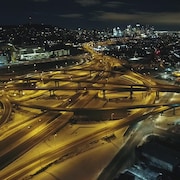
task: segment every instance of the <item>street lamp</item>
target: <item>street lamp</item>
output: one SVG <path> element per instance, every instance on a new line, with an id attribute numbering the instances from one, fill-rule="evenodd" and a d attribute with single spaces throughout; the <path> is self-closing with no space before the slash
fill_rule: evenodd
<path id="1" fill-rule="evenodd" d="M 116 114 L 112 113 L 111 114 L 111 120 L 114 120 L 114 115 Z"/>
<path id="2" fill-rule="evenodd" d="M 56 147 L 56 143 L 55 140 L 57 136 L 57 133 L 55 133 L 53 137 L 54 137 L 54 143 Z"/>

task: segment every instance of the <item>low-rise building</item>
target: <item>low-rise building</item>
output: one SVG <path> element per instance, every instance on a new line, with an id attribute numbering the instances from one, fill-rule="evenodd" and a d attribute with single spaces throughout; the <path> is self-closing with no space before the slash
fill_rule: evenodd
<path id="1" fill-rule="evenodd" d="M 49 53 L 45 52 L 45 49 L 41 47 L 32 46 L 28 46 L 28 47 L 19 48 L 19 52 L 18 54 L 19 60 L 31 60 L 40 59 L 47 58 L 49 57 Z"/>
<path id="2" fill-rule="evenodd" d="M 149 142 L 142 145 L 143 146 L 138 147 L 138 150 L 143 158 L 150 164 L 158 168 L 163 169 L 169 172 L 174 172 L 176 168 L 180 166 L 180 156 L 179 152 L 166 146 L 160 144 L 155 142 Z"/>

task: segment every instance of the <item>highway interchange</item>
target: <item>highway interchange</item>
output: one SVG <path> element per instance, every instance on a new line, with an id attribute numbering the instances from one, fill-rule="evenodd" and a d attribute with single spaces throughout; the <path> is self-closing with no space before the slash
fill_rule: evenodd
<path id="1" fill-rule="evenodd" d="M 180 93 L 180 86 L 162 84 L 158 83 L 149 77 L 145 77 L 129 70 L 124 71 L 121 61 L 111 57 L 103 55 L 93 50 L 93 43 L 84 44 L 84 49 L 89 52 L 89 56 L 85 55 L 85 62 L 82 64 L 75 63 L 75 65 L 63 68 L 61 67 L 47 71 L 43 71 L 39 72 L 38 70 L 23 75 L 13 76 L 9 75 L 1 79 L 1 98 L 0 135 L 0 179 L 30 179 L 53 164 L 62 162 L 92 148 L 97 148 L 92 144 L 105 138 L 108 142 L 119 129 L 131 126 L 140 121 L 164 112 L 170 109 L 176 110 L 179 106 L 180 102 L 176 101 L 171 102 L 166 100 L 166 95 L 172 97 L 174 93 Z M 37 145 L 50 137 L 56 137 L 59 132 L 76 122 L 76 124 L 86 122 L 86 124 L 94 124 L 98 127 L 92 132 L 86 132 L 80 136 L 69 139 L 62 143 L 58 143 L 52 150 L 46 150 L 36 154 L 31 157 L 16 163 L 17 160 L 22 158 L 30 150 L 37 147 Z M 99 178 L 105 180 L 114 176 L 115 172 L 102 171 L 102 173 Z M 105 128 L 97 125 L 102 121 L 112 121 Z M 113 66 L 118 66 L 123 71 L 114 71 Z M 117 170 L 121 167 L 111 163 L 111 167 Z M 41 166 L 39 166 L 39 158 L 41 158 Z M 165 95 L 163 98 L 161 94 Z"/>

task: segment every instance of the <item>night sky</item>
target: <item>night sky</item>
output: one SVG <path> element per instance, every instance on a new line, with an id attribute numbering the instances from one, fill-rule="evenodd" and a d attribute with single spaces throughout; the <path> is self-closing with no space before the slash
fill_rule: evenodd
<path id="1" fill-rule="evenodd" d="M 11 25 L 28 24 L 31 18 L 31 23 L 36 24 L 36 23 L 40 24 L 41 23 L 49 25 L 55 25 L 64 28 L 74 29 L 77 28 L 100 29 L 117 27 L 124 28 L 129 24 L 134 25 L 137 23 L 144 25 L 152 25 L 158 30 L 180 30 L 180 5 L 179 0 L 114 0 L 110 1 L 106 0 L 0 0 L 0 25 Z"/>

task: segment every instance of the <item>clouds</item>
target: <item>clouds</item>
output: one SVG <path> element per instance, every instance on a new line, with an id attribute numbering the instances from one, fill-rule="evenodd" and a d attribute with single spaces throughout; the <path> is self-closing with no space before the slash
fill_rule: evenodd
<path id="1" fill-rule="evenodd" d="M 142 18 L 143 22 L 147 22 L 153 24 L 158 24 L 173 25 L 179 25 L 180 23 L 180 13 L 176 12 L 175 13 L 171 12 L 163 12 L 159 13 L 145 13 L 141 14 L 144 16 Z"/>
<path id="2" fill-rule="evenodd" d="M 122 2 L 118 1 L 119 2 L 115 1 L 110 1 L 108 2 L 103 4 L 104 7 L 112 8 L 116 8 L 120 7 L 124 4 L 126 3 Z"/>
<path id="3" fill-rule="evenodd" d="M 112 12 L 101 12 L 99 16 L 97 16 L 97 19 L 100 21 L 129 21 L 137 19 L 138 17 L 137 15 L 133 14 L 118 13 Z"/>
<path id="4" fill-rule="evenodd" d="M 76 0 L 74 1 L 84 7 L 91 6 L 93 6 L 101 3 L 101 1 L 99 0 Z"/>
<path id="5" fill-rule="evenodd" d="M 95 20 L 95 19 L 99 21 L 105 22 L 107 21 L 123 23 L 126 22 L 136 22 L 146 24 L 156 24 L 173 25 L 178 25 L 180 24 L 180 13 L 166 12 L 158 12 L 152 13 L 154 12 L 144 12 L 128 13 L 124 13 L 106 12 L 97 12 L 96 17 L 92 18 Z M 179 18 L 177 18 L 178 16 Z"/>

